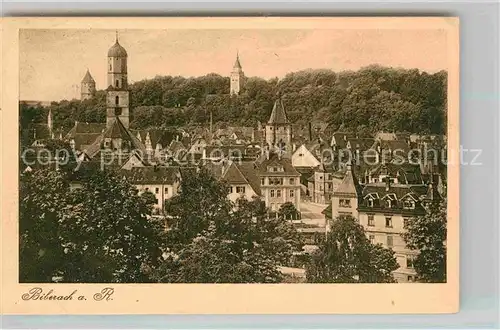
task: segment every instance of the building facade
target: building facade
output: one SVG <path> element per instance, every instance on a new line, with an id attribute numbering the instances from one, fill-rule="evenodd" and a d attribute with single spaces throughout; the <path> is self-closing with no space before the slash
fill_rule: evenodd
<path id="1" fill-rule="evenodd" d="M 402 236 L 406 229 L 406 224 L 414 217 L 424 215 L 425 211 L 424 204 L 430 201 L 438 199 L 439 195 L 432 184 L 428 185 L 420 183 L 409 184 L 397 183 L 389 177 L 385 177 L 382 182 L 376 180 L 361 186 L 349 164 L 345 177 L 332 196 L 330 221 L 335 221 L 336 217 L 351 216 L 358 220 L 363 227 L 368 239 L 374 244 L 380 244 L 386 248 L 390 248 L 395 252 L 395 256 L 400 267 L 392 273 L 398 282 L 413 282 L 417 280 L 414 265 L 414 258 L 418 252 L 407 248 Z"/>
<path id="2" fill-rule="evenodd" d="M 282 157 L 276 153 L 270 153 L 268 157 L 258 165 L 258 174 L 260 181 L 260 187 L 262 199 L 265 201 L 265 205 L 272 211 L 278 211 L 282 205 L 288 202 L 292 203 L 299 212 L 300 210 L 300 196 L 301 192 L 300 179 L 300 173 L 296 171 L 292 164 L 290 159 Z"/>

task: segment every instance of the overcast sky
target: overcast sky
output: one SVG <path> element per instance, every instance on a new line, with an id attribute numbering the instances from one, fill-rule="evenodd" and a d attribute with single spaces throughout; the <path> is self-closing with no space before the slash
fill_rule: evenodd
<path id="1" fill-rule="evenodd" d="M 200 76 L 212 72 L 229 76 L 238 49 L 242 66 L 246 75 L 266 78 L 281 77 L 290 72 L 311 68 L 327 68 L 335 71 L 352 70 L 375 63 L 387 66 L 421 69 L 430 72 L 447 69 L 446 34 L 445 30 L 379 30 L 367 29 L 363 30 L 125 30 L 119 31 L 119 42 L 127 51 L 129 56 L 128 63 L 129 83 L 158 75 Z M 106 58 L 108 49 L 114 44 L 115 30 L 20 30 L 20 100 L 54 101 L 76 97 L 74 85 L 78 86 L 88 67 L 96 82 L 98 90 L 106 87 Z"/>

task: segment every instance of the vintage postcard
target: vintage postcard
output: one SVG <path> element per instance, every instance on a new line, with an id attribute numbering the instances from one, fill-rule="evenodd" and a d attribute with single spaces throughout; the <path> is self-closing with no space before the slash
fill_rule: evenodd
<path id="1" fill-rule="evenodd" d="M 198 314 L 457 313 L 459 301 L 459 139 L 459 19 L 451 17 L 292 18 L 127 18 L 9 18 L 2 20 L 2 67 L 1 112 L 2 312 L 6 314 Z"/>

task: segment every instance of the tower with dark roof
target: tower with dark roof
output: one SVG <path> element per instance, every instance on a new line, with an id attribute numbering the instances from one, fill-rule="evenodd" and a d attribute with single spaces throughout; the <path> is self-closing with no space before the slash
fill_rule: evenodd
<path id="1" fill-rule="evenodd" d="M 107 77 L 107 116 L 106 123 L 107 127 L 111 127 L 116 118 L 119 117 L 124 126 L 127 128 L 129 127 L 129 95 L 127 73 L 127 61 L 128 55 L 125 49 L 119 43 L 117 33 L 115 44 L 108 50 Z"/>
<path id="2" fill-rule="evenodd" d="M 358 219 L 358 202 L 362 195 L 362 189 L 350 163 L 349 162 L 344 178 L 332 195 L 331 204 L 332 202 L 332 220 L 334 220 L 338 217 L 347 216 L 351 216 Z"/>
<path id="3" fill-rule="evenodd" d="M 90 73 L 88 69 L 84 77 L 81 82 L 81 100 L 85 100 L 89 99 L 93 97 L 96 91 L 96 85 L 95 81 Z"/>
<path id="4" fill-rule="evenodd" d="M 233 66 L 233 68 L 230 77 L 231 81 L 230 82 L 230 93 L 233 94 L 239 94 L 243 86 L 245 77 L 242 68 L 239 57 L 239 55 L 237 52 L 236 60 Z"/>
<path id="5" fill-rule="evenodd" d="M 277 98 L 274 104 L 270 118 L 266 125 L 265 132 L 265 141 L 269 149 L 282 154 L 285 156 L 290 156 L 292 152 L 292 147 L 291 138 L 292 134 L 290 121 L 289 121 L 280 95 L 278 92 Z"/>

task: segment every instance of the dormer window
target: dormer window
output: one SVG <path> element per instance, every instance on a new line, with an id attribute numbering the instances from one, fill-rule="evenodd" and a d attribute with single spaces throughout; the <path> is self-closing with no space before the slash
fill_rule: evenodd
<path id="1" fill-rule="evenodd" d="M 386 206 L 389 208 L 393 207 L 392 206 L 392 202 L 389 198 L 386 202 Z"/>
<path id="2" fill-rule="evenodd" d="M 404 201 L 403 207 L 406 209 L 414 209 L 415 207 L 415 202 L 412 200 L 408 199 Z"/>
<path id="3" fill-rule="evenodd" d="M 369 207 L 373 207 L 374 203 L 373 199 L 371 198 L 369 199 L 368 200 L 368 205 Z"/>

